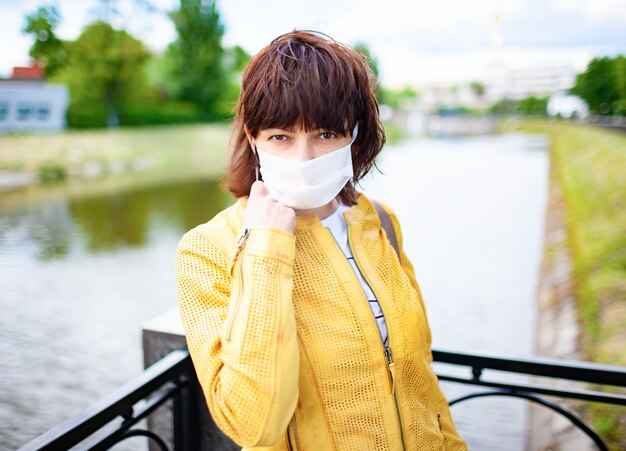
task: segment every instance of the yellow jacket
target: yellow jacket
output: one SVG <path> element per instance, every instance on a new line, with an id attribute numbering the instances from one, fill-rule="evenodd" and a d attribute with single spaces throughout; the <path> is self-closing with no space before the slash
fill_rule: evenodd
<path id="1" fill-rule="evenodd" d="M 357 204 L 346 212 L 350 246 L 363 275 L 375 293 L 385 316 L 392 356 L 386 356 L 375 319 L 356 276 L 330 233 L 314 215 L 298 217 L 294 234 L 270 228 L 254 228 L 242 239 L 242 220 L 248 199 L 242 198 L 208 222 L 186 233 L 179 244 L 176 262 L 179 307 L 190 353 L 212 416 L 220 428 L 243 448 L 267 447 L 272 450 L 467 450 L 466 444 L 457 433 L 445 399 L 431 366 L 431 337 L 422 297 L 411 264 L 402 250 L 400 259 L 388 241 L 372 203 L 361 193 Z M 402 240 L 397 218 L 389 211 L 401 250 Z"/>

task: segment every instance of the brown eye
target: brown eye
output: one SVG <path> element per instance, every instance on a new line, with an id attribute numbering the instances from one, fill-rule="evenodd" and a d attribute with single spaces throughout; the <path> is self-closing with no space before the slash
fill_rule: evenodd
<path id="1" fill-rule="evenodd" d="M 285 135 L 274 135 L 269 139 L 277 141 L 283 141 L 287 138 L 286 137 Z"/>
<path id="2" fill-rule="evenodd" d="M 320 134 L 320 136 L 321 138 L 326 140 L 327 139 L 331 139 L 337 136 L 336 135 L 336 134 L 332 132 L 324 132 Z"/>

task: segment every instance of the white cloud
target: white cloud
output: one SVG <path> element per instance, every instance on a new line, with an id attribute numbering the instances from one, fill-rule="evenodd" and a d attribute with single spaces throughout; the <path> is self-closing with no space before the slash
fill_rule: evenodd
<path id="1" fill-rule="evenodd" d="M 250 52 L 255 53 L 280 34 L 299 28 L 318 29 L 347 44 L 365 42 L 379 61 L 385 83 L 399 84 L 409 80 L 477 79 L 485 66 L 494 14 L 498 12 L 503 18 L 504 42 L 518 63 L 536 58 L 542 59 L 541 48 L 553 58 L 577 62 L 585 51 L 589 54 L 599 51 L 613 53 L 626 50 L 626 8 L 623 0 L 475 0 L 468 2 L 453 0 L 424 1 L 388 0 L 290 0 L 216 0 L 225 28 L 225 45 L 241 45 Z M 39 0 L 25 0 L 21 2 L 5 2 L 0 0 L 0 39 L 11 44 L 0 47 L 0 75 L 7 75 L 12 65 L 28 63 L 27 53 L 32 41 L 20 33 L 24 15 L 43 3 Z M 125 19 L 119 26 L 127 26 L 130 32 L 143 40 L 152 50 L 161 50 L 176 37 L 174 28 L 163 12 L 177 8 L 179 0 L 152 0 L 161 13 L 153 15 L 138 14 L 131 0 L 119 0 Z M 95 18 L 93 11 L 99 0 L 55 0 L 61 9 L 62 23 L 57 33 L 64 39 L 75 39 L 84 25 Z"/>
<path id="2" fill-rule="evenodd" d="M 555 6 L 563 11 L 578 12 L 588 17 L 596 18 L 611 17 L 616 17 L 626 18 L 626 2 L 623 0 L 554 0 Z"/>

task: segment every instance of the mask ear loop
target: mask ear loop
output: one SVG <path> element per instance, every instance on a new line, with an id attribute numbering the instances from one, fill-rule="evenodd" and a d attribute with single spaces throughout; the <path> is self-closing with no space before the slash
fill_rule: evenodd
<path id="1" fill-rule="evenodd" d="M 260 176 L 260 160 L 257 149 L 256 148 L 256 143 L 254 140 L 254 146 L 253 151 L 255 159 L 255 181 L 257 181 L 262 180 Z"/>

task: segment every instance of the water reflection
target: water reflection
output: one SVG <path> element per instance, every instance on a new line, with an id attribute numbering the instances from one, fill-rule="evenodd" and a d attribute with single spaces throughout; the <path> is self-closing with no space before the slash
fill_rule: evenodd
<path id="1" fill-rule="evenodd" d="M 30 204 L 3 211 L 0 223 L 0 249 L 14 247 L 14 252 L 29 253 L 38 260 L 43 261 L 62 258 L 71 253 L 96 253 L 129 247 L 145 246 L 154 235 L 169 230 L 181 234 L 198 224 L 205 222 L 232 202 L 232 196 L 221 188 L 219 181 L 212 179 L 198 179 L 196 180 L 135 187 L 124 191 L 115 191 L 102 194 L 58 200 L 37 205 Z"/>
<path id="2" fill-rule="evenodd" d="M 73 227 L 73 223 L 67 203 L 63 202 L 56 202 L 31 212 L 31 215 L 24 215 L 21 219 L 26 221 L 32 225 L 32 239 L 36 246 L 36 259 L 43 261 L 50 260 L 67 254 L 71 248 L 71 244 Z M 35 221 L 29 221 L 28 216 L 35 216 Z"/>
<path id="3" fill-rule="evenodd" d="M 15 449 L 119 387 L 142 369 L 140 330 L 143 322 L 176 305 L 173 265 L 176 246 L 182 234 L 196 225 L 207 221 L 234 200 L 221 189 L 218 181 L 205 178 L 182 178 L 166 181 L 142 173 L 121 188 L 119 180 L 103 180 L 35 187 L 0 195 L 0 374 L 0 449 Z"/>

